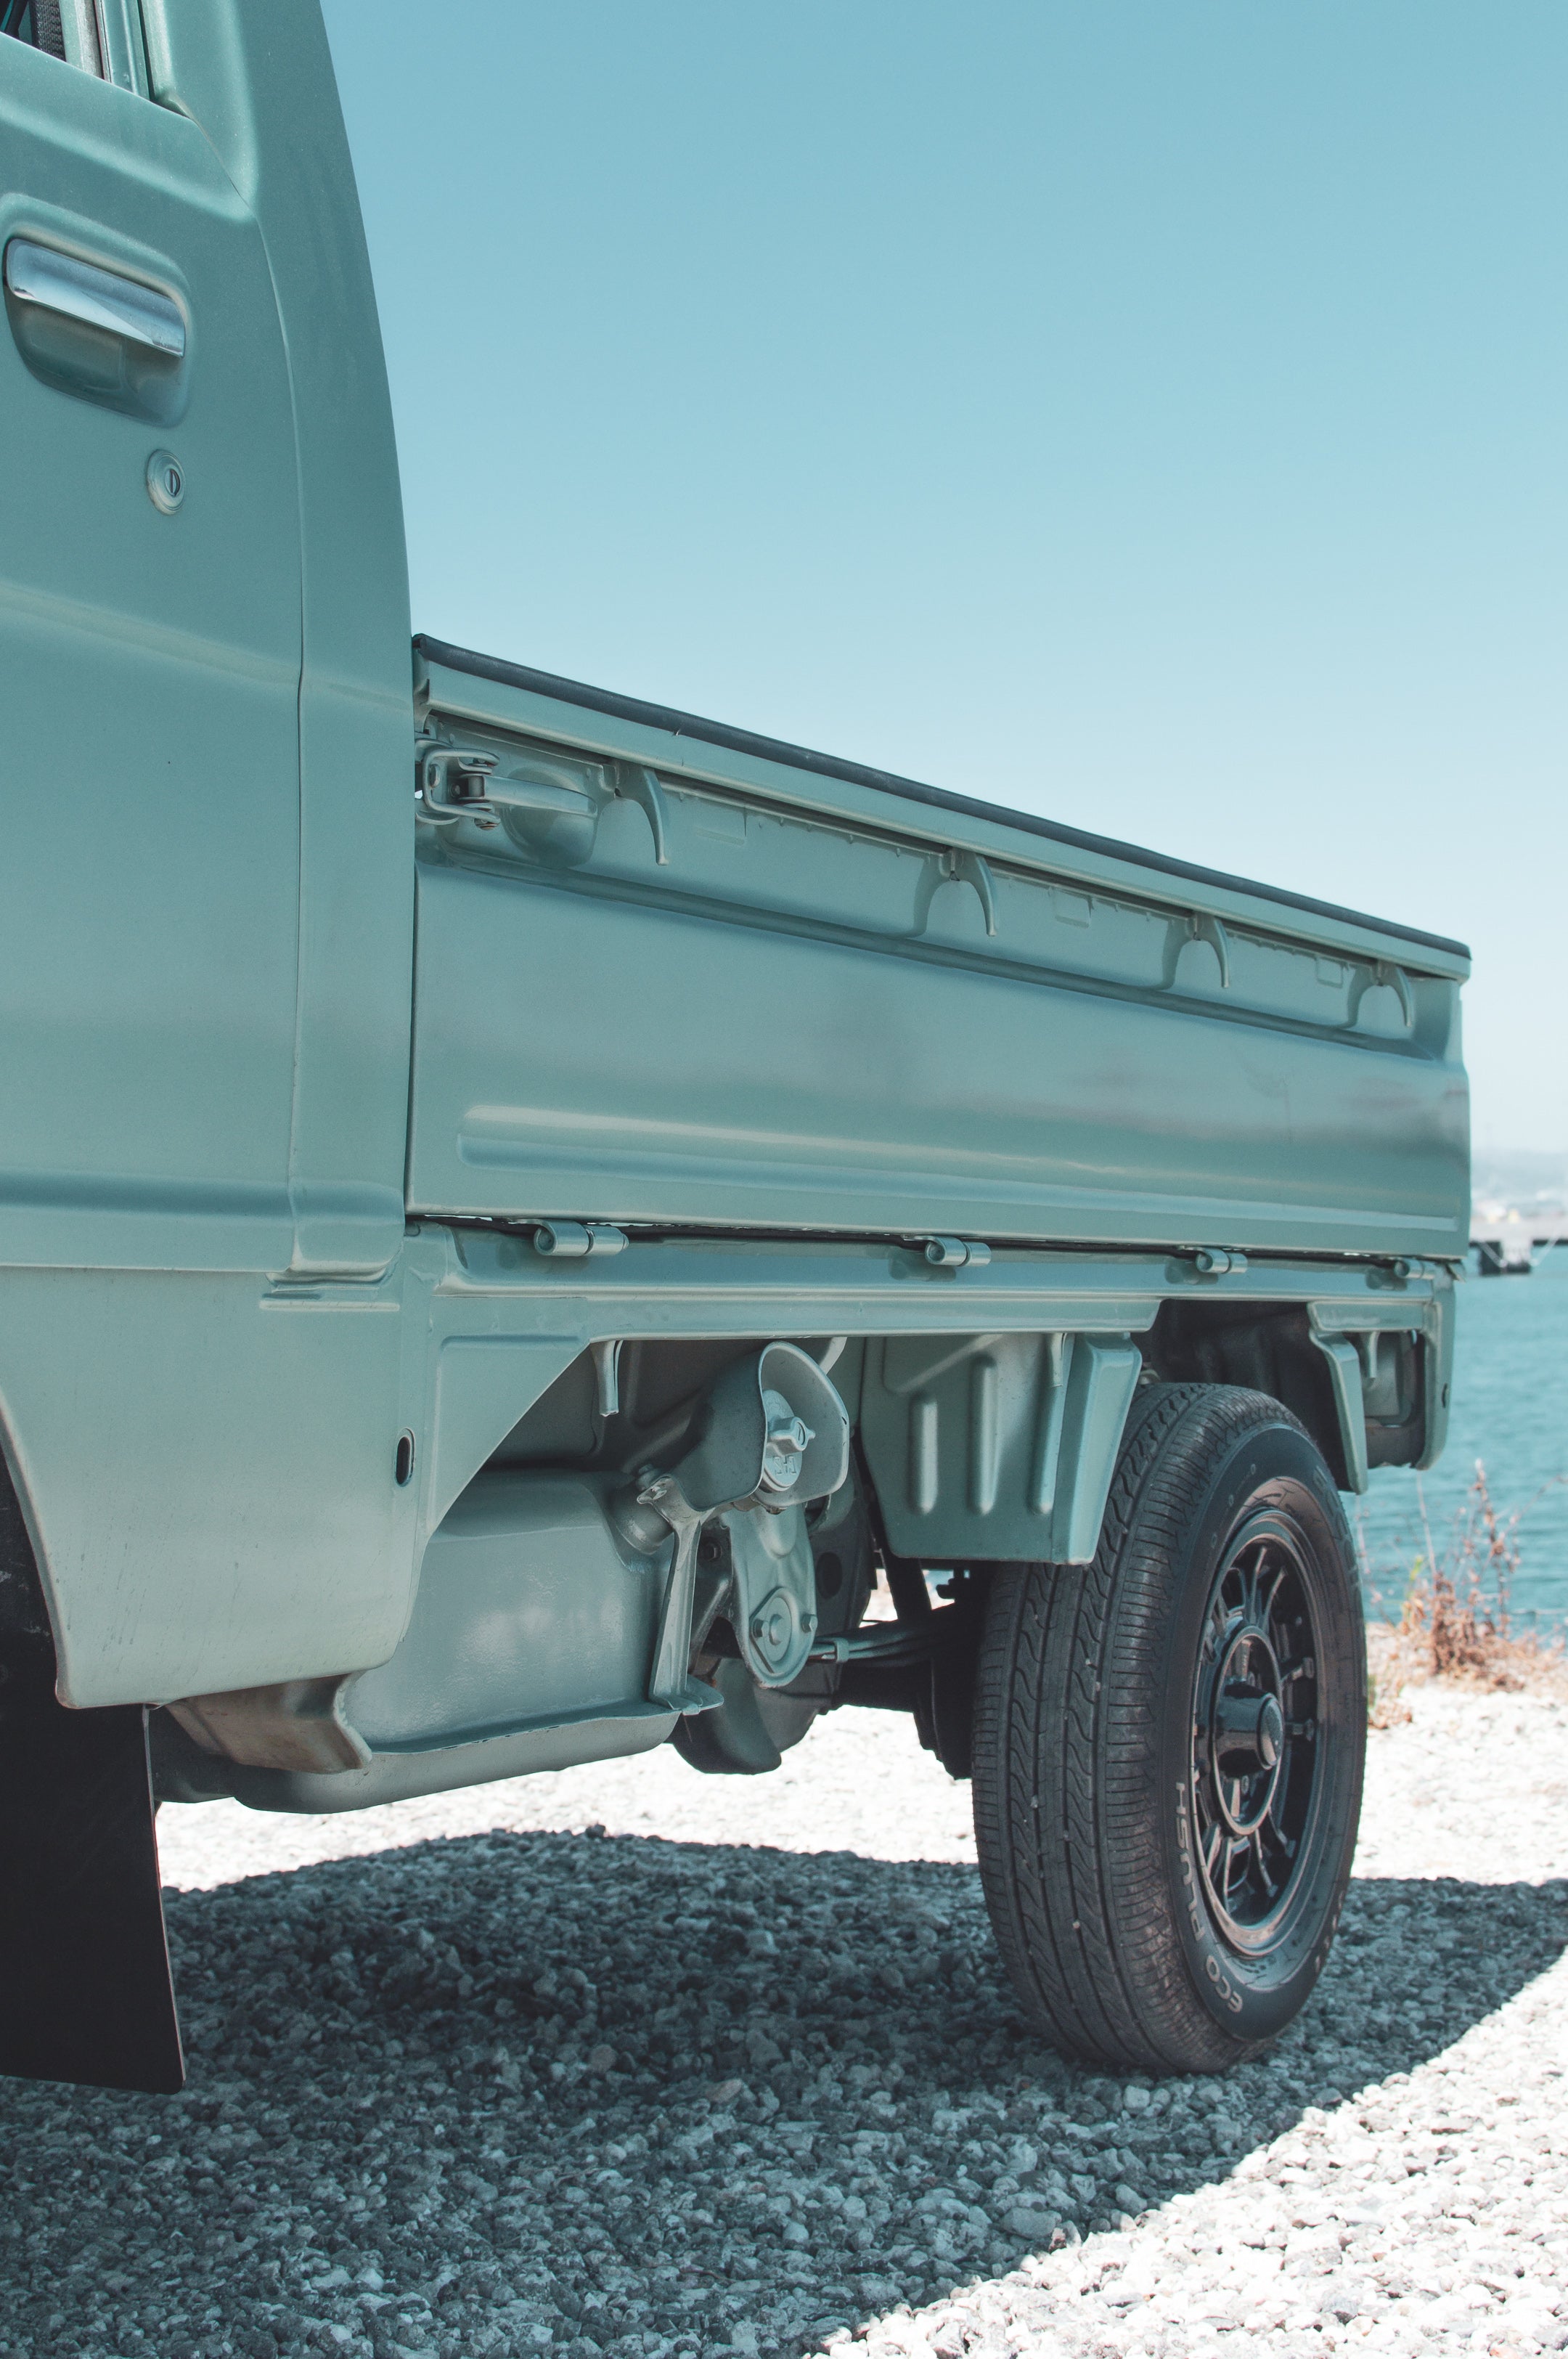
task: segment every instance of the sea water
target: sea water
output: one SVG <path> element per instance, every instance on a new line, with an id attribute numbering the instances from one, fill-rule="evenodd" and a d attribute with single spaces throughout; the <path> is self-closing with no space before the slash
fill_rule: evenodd
<path id="1" fill-rule="evenodd" d="M 1457 1288 L 1456 1336 L 1450 1428 L 1444 1453 L 1436 1467 L 1419 1476 L 1405 1469 L 1377 1469 L 1365 1500 L 1346 1503 L 1360 1528 L 1368 1574 L 1369 1611 L 1397 1614 L 1412 1563 L 1433 1549 L 1440 1559 L 1450 1549 L 1480 1461 L 1493 1503 L 1503 1519 L 1520 1514 L 1514 1538 L 1520 1560 L 1511 1586 L 1516 1626 L 1568 1624 L 1568 1245 L 1548 1253 L 1530 1276 L 1483 1279 L 1472 1275 Z"/>

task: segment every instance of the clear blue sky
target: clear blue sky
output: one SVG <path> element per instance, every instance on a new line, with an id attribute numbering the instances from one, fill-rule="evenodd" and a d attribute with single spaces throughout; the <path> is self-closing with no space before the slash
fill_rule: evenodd
<path id="1" fill-rule="evenodd" d="M 325 0 L 383 310 L 403 472 L 417 628 L 1465 938 L 1476 952 L 1466 1023 L 1479 1142 L 1568 1153 L 1568 11 L 1556 0 Z"/>

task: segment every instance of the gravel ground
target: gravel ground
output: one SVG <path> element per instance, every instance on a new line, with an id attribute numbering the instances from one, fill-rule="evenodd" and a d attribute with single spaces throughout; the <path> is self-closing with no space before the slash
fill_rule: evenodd
<path id="1" fill-rule="evenodd" d="M 471 2354 L 806 2353 L 858 2332 L 884 2354 L 1464 2349 L 1502 2354 L 1568 2347 L 1568 2135 L 1562 2006 L 1568 1969 L 1568 1708 L 1552 1701 L 1417 1693 L 1409 1723 L 1375 1734 L 1359 1870 L 1330 1969 L 1311 2008 L 1270 2058 L 1217 2081 L 1124 2082 L 1071 2071 L 1022 2027 L 1002 1984 L 977 1887 L 967 1801 L 891 1716 L 836 1715 L 770 1780 L 698 1779 L 671 1754 L 338 1820 L 268 1821 L 224 1805 L 164 1812 L 160 1831 L 192 2071 L 183 2096 L 158 2100 L 0 2082 L 7 2191 L 0 2214 L 0 2352 L 40 2359 L 248 2354 Z"/>

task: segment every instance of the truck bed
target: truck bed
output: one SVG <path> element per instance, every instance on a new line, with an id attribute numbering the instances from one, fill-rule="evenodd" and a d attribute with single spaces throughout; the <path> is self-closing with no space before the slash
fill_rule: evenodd
<path id="1" fill-rule="evenodd" d="M 1456 1256 L 1467 1244 L 1467 1121 L 1457 1001 L 1469 957 L 1461 944 L 423 638 L 415 642 L 417 710 L 447 784 L 421 798 L 409 1210 L 465 1218 L 598 1219 L 657 1229 L 899 1235 L 952 1233 L 1017 1244 L 1192 1246 L 1330 1255 Z"/>

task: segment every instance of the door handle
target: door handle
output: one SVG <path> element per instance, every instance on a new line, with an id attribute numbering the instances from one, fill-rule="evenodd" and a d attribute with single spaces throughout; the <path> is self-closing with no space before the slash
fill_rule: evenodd
<path id="1" fill-rule="evenodd" d="M 173 300 L 146 285 L 21 237 L 13 237 L 5 248 L 5 285 L 14 299 L 109 332 L 126 343 L 165 360 L 181 361 L 187 349 L 184 315 Z"/>

